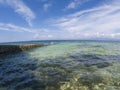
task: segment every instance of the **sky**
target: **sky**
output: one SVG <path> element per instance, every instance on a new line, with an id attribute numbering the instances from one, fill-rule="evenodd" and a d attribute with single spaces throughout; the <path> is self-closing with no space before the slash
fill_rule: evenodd
<path id="1" fill-rule="evenodd" d="M 120 40 L 120 0 L 0 0 L 0 42 L 8 42 L 19 41 L 40 40 L 62 40 L 77 39 L 75 40 L 84 39 L 111 39 Z"/>

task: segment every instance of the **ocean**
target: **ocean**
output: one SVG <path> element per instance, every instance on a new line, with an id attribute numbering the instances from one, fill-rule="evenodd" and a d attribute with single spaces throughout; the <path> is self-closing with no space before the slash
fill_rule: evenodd
<path id="1" fill-rule="evenodd" d="M 10 45 L 31 44 L 47 44 L 47 46 L 36 48 L 18 53 L 0 57 L 0 90 L 120 90 L 120 42 L 118 41 L 105 41 L 83 40 L 53 40 L 49 41 L 33 41 L 5 43 L 1 43 L 1 45 Z"/>

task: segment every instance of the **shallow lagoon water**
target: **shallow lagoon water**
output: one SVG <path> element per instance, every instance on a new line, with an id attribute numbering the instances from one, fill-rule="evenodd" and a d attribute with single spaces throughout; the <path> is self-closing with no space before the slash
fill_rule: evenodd
<path id="1" fill-rule="evenodd" d="M 12 55 L 0 57 L 0 90 L 120 90 L 120 69 L 119 71 L 120 65 L 120 43 L 118 42 L 62 42 L 58 43 L 40 48 L 37 48 L 27 51 Z"/>

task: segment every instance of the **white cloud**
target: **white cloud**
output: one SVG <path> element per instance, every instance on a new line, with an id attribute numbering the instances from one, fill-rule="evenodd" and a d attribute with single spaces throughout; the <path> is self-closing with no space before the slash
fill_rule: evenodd
<path id="1" fill-rule="evenodd" d="M 44 11 L 46 11 L 50 8 L 48 7 L 51 7 L 51 4 L 49 3 L 45 3 L 43 6 Z"/>
<path id="2" fill-rule="evenodd" d="M 86 2 L 90 0 L 74 0 L 68 4 L 65 8 L 64 10 L 73 9 L 74 9 Z"/>
<path id="3" fill-rule="evenodd" d="M 19 32 L 24 32 L 35 33 L 37 31 L 33 30 L 32 30 L 28 28 L 21 27 L 10 23 L 6 24 L 4 23 L 0 23 L 0 30 L 6 31 L 4 30 L 8 31 Z"/>
<path id="4" fill-rule="evenodd" d="M 32 20 L 35 19 L 35 15 L 30 8 L 26 5 L 25 4 L 22 0 L 0 0 L 0 3 L 11 6 L 14 10 L 14 11 L 22 16 L 26 21 L 29 25 L 30 26 L 32 26 Z"/>
<path id="5" fill-rule="evenodd" d="M 76 12 L 76 13 L 68 15 L 58 19 L 56 19 L 52 22 L 54 22 L 53 25 L 54 26 L 58 27 L 61 31 L 63 30 L 69 32 L 65 35 L 67 36 L 71 38 L 71 37 L 74 38 L 96 38 L 94 37 L 99 38 L 118 38 L 119 40 L 120 36 L 120 1 L 118 0 L 114 1 L 111 2 L 111 3 L 100 5 L 102 6 L 92 8 L 90 9 L 85 10 Z"/>
<path id="6" fill-rule="evenodd" d="M 48 38 L 52 38 L 54 36 L 52 35 L 47 35 Z"/>
<path id="7" fill-rule="evenodd" d="M 76 7 L 76 3 L 75 2 L 71 2 L 66 8 L 67 9 L 74 9 Z"/>
<path id="8" fill-rule="evenodd" d="M 34 39 L 38 39 L 40 36 L 37 32 L 33 37 Z"/>
<path id="9" fill-rule="evenodd" d="M 28 28 L 15 25 L 10 23 L 6 24 L 7 23 L 1 23 L 0 21 L 0 31 L 7 31 L 15 33 L 14 32 L 22 33 L 22 32 L 26 35 L 34 35 L 30 37 L 34 39 L 41 39 L 39 40 L 46 39 L 50 39 L 55 37 L 53 36 L 57 34 L 57 33 L 53 31 L 55 30 L 53 30 L 42 28 L 38 29 L 40 28 Z"/>

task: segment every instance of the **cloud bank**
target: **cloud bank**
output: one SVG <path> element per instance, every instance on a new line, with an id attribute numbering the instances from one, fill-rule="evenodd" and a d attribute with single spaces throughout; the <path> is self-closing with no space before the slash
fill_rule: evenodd
<path id="1" fill-rule="evenodd" d="M 57 27 L 58 28 L 60 29 L 58 30 L 66 30 L 68 32 L 67 35 L 68 37 L 75 38 L 84 38 L 82 39 L 87 38 L 118 38 L 119 40 L 120 36 L 120 1 L 118 0 L 110 2 L 109 3 L 100 5 L 100 6 L 85 10 L 76 12 L 76 13 L 71 14 L 57 19 L 53 20 L 53 26 Z"/>

